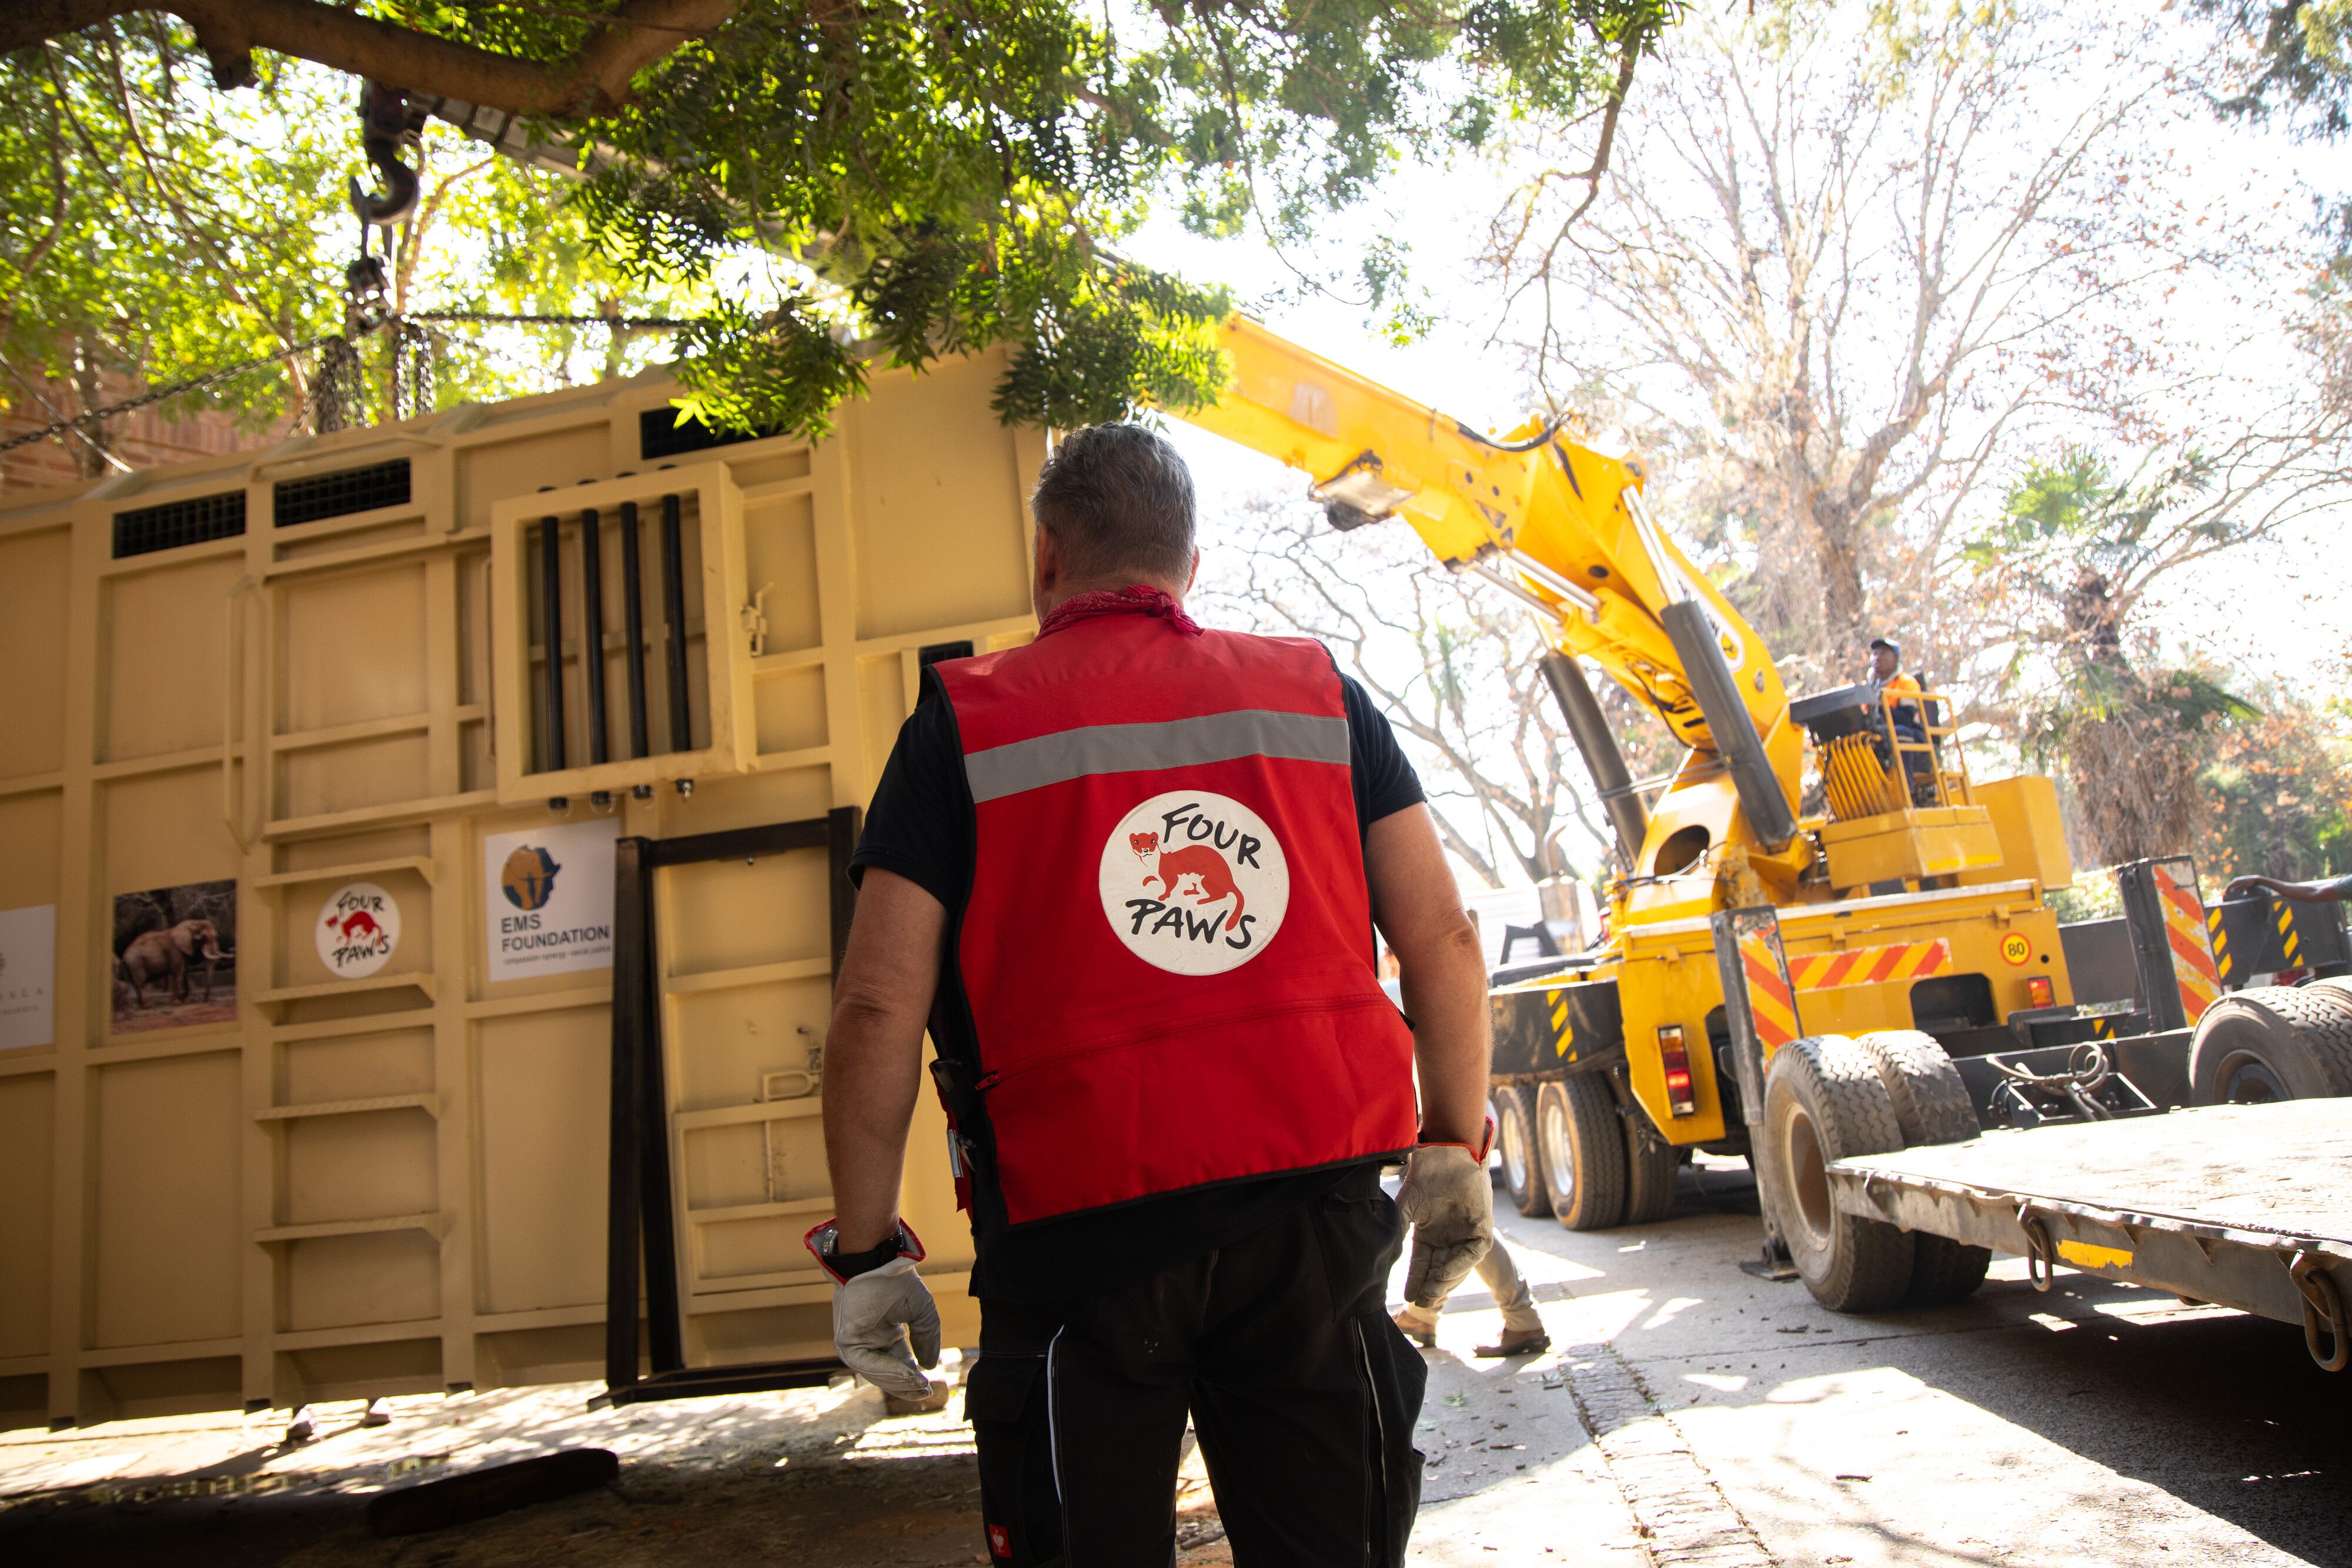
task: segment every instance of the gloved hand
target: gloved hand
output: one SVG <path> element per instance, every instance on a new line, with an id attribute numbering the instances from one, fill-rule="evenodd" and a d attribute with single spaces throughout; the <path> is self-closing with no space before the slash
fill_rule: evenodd
<path id="1" fill-rule="evenodd" d="M 940 1321 L 933 1298 L 917 1272 L 917 1259 L 902 1255 L 837 1285 L 834 1300 L 835 1343 L 843 1364 L 887 1393 L 908 1400 L 930 1397 L 932 1385 L 921 1371 L 938 1364 L 941 1337 Z"/>
<path id="2" fill-rule="evenodd" d="M 1426 1310 L 1438 1308 L 1493 1245 L 1492 1185 L 1483 1161 L 1465 1146 L 1453 1143 L 1420 1145 L 1410 1156 L 1397 1201 L 1405 1219 L 1414 1227 L 1407 1270 L 1406 1297 L 1415 1306 Z"/>

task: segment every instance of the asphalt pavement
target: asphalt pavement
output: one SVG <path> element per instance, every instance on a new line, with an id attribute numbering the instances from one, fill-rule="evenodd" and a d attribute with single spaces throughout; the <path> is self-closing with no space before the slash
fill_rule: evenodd
<path id="1" fill-rule="evenodd" d="M 2064 1271 L 2043 1295 L 2007 1260 L 1979 1295 L 1950 1307 L 1850 1319 L 1821 1310 L 1800 1286 L 1741 1273 L 1759 1233 L 1735 1169 L 1688 1179 L 1675 1217 L 1654 1226 L 1582 1234 L 1507 1213 L 1502 1230 L 1535 1288 L 1555 1344 L 1549 1354 L 1501 1363 L 1472 1354 L 1501 1327 L 1490 1300 L 1465 1292 L 1443 1319 L 1420 1441 L 1428 1459 L 1416 1563 L 1654 1565 L 2289 1564 L 2352 1565 L 2352 1377 L 2313 1367 L 2296 1329 Z M 188 1416 L 0 1437 L 0 1558 L 14 1562 L 455 1568 L 763 1563 L 929 1565 L 983 1562 L 970 1437 L 958 1397 L 939 1414 L 888 1417 L 874 1390 L 851 1386 L 591 1412 L 588 1385 L 386 1401 L 390 1425 L 362 1428 L 356 1404 L 319 1407 L 312 1442 L 283 1443 L 284 1415 Z M 614 1449 L 622 1461 L 615 1485 L 452 1530 L 382 1541 L 364 1528 L 363 1504 L 383 1490 L 583 1445 Z M 1182 1483 L 1179 1562 L 1202 1566 L 1231 1561 L 1196 1455 Z"/>

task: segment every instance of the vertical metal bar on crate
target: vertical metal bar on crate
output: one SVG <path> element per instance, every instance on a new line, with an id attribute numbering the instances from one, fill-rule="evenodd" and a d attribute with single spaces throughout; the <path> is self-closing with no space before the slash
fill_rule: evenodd
<path id="1" fill-rule="evenodd" d="M 622 837 L 615 844 L 614 956 L 611 1019 L 611 1064 L 605 1345 L 607 1388 L 620 1388 L 637 1382 L 640 1342 L 638 1312 L 643 1158 L 640 1146 L 646 1135 L 640 1065 L 646 1049 L 643 1011 L 635 1000 L 643 994 L 646 956 L 644 917 L 647 888 L 642 838 Z"/>
<path id="2" fill-rule="evenodd" d="M 785 1363 L 685 1366 L 674 1173 L 670 1097 L 667 1089 L 662 946 L 658 932 L 657 881 L 663 868 L 824 850 L 828 858 L 831 959 L 836 975 L 855 909 L 856 892 L 845 873 L 863 817 L 858 808 L 845 806 L 819 818 L 667 839 L 622 838 L 616 846 L 606 1316 L 606 1398 L 614 1405 L 707 1394 L 818 1385 L 840 1369 L 831 1356 Z M 641 1267 L 646 1305 L 642 1332 L 635 1318 Z M 641 1352 L 651 1364 L 646 1376 L 637 1374 Z"/>
<path id="3" fill-rule="evenodd" d="M 594 508 L 585 508 L 582 515 L 583 594 L 583 657 L 588 719 L 591 765 L 601 765 L 609 760 L 608 720 L 606 713 L 600 513 Z"/>
<path id="4" fill-rule="evenodd" d="M 560 771 L 565 768 L 568 757 L 562 679 L 562 579 L 559 518 L 550 516 L 542 519 L 542 588 L 546 688 L 546 750 L 541 771 Z"/>
<path id="5" fill-rule="evenodd" d="M 647 756 L 649 748 L 639 519 L 636 502 L 625 502 L 621 507 L 625 611 L 625 660 L 632 758 Z"/>
<path id="6" fill-rule="evenodd" d="M 692 749 L 686 648 L 686 618 L 680 497 L 673 494 L 663 497 L 662 540 L 669 713 L 672 753 L 685 753 Z"/>
<path id="7" fill-rule="evenodd" d="M 638 980 L 625 1004 L 616 990 L 614 1004 L 636 1009 L 639 1018 L 638 1086 L 639 1094 L 641 1223 L 644 1237 L 649 1360 L 656 1375 L 684 1368 L 680 1302 L 669 1143 L 670 1117 L 666 1079 L 663 971 L 654 877 L 646 875 L 641 898 L 641 957 Z M 647 871 L 666 862 L 657 853 L 647 856 Z"/>

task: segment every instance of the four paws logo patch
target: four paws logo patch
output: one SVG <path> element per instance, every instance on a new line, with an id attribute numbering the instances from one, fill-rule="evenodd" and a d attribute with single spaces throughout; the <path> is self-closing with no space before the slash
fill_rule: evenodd
<path id="1" fill-rule="evenodd" d="M 1281 844 L 1261 817 L 1232 798 L 1204 791 L 1174 791 L 1156 795 L 1132 808 L 1112 831 L 1102 849 L 1099 884 L 1106 919 L 1129 951 L 1162 970 L 1198 977 L 1223 973 L 1251 960 L 1274 939 L 1286 910 L 1291 879 Z"/>

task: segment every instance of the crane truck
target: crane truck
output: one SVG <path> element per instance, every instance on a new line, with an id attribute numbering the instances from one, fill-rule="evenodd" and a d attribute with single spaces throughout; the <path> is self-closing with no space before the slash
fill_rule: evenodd
<path id="1" fill-rule="evenodd" d="M 1763 639 L 1653 516 L 1643 462 L 1580 445 L 1556 419 L 1488 435 L 1237 318 L 1224 330 L 1234 374 L 1221 402 L 1181 417 L 1305 472 L 1332 527 L 1409 526 L 1446 570 L 1473 574 L 1526 604 L 1542 631 L 1541 670 L 1597 789 L 1622 860 L 1606 890 L 1608 936 L 1592 950 L 1495 973 L 1493 1093 L 1507 1181 L 1517 1207 L 1580 1230 L 1664 1218 L 1692 1151 L 1746 1155 L 1757 1171 L 1769 1245 L 1824 1303 L 1847 1312 L 1956 1300 L 1978 1288 L 1995 1248 L 2027 1255 L 2042 1284 L 2062 1261 L 2304 1322 L 2316 1357 L 2342 1365 L 2352 1228 L 2307 1191 L 2278 1228 L 2242 1213 L 2204 1212 L 2153 1174 L 2231 1169 L 2267 1158 L 2291 1164 L 2312 1192 L 2351 1190 L 2352 1095 L 2352 992 L 2325 979 L 2350 969 L 2342 923 L 2253 898 L 2208 909 L 2185 858 L 2123 867 L 2123 917 L 2062 927 L 2048 894 L 2073 879 L 2053 780 L 2037 775 L 1974 779 L 1947 697 L 1861 685 L 1792 697 Z M 1582 666 L 1588 659 L 1665 726 L 1684 756 L 1653 793 L 1636 785 Z M 2138 1117 L 2209 1104 L 2171 1117 L 2155 1137 Z M 2246 986 L 2278 975 L 2321 984 Z M 2032 1193 L 2008 1172 L 2038 1170 Z"/>

